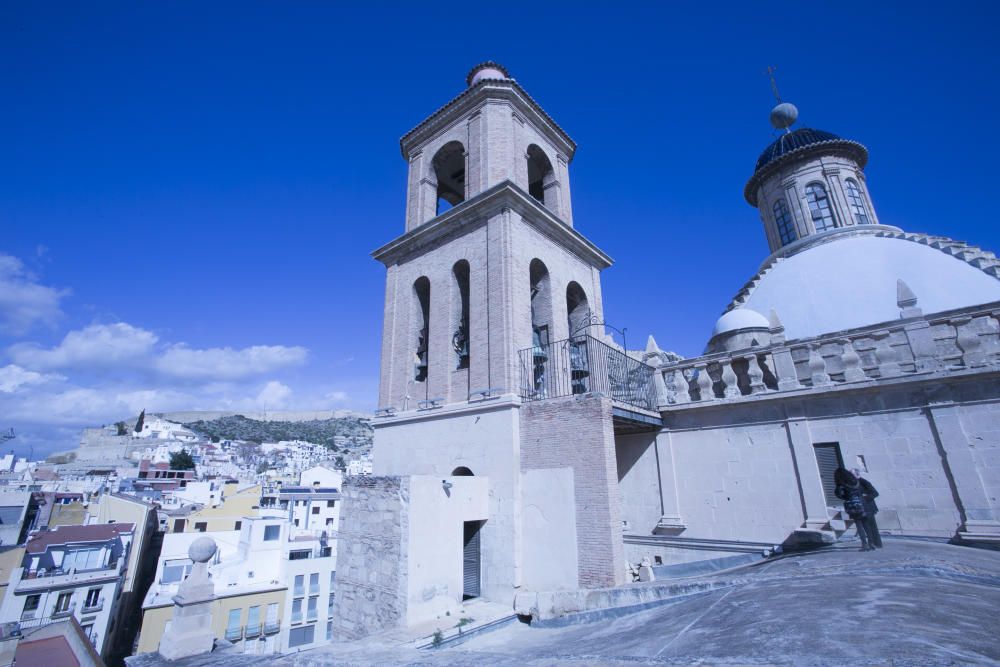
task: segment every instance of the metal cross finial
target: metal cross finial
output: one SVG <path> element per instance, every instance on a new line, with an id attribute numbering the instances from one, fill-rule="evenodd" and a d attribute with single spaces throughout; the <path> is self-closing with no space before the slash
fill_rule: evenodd
<path id="1" fill-rule="evenodd" d="M 774 74 L 777 70 L 777 68 L 773 66 L 767 66 L 766 73 L 769 77 L 772 91 L 779 105 L 782 101 L 778 89 L 775 78 Z"/>

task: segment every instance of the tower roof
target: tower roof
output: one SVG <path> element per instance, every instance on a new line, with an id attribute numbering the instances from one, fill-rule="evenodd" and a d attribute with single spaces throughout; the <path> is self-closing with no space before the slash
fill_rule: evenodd
<path id="1" fill-rule="evenodd" d="M 757 191 L 761 183 L 782 165 L 793 159 L 812 156 L 819 153 L 845 154 L 856 162 L 862 170 L 867 163 L 868 152 L 865 146 L 858 142 L 843 138 L 826 131 L 804 127 L 783 134 L 765 148 L 757 160 L 753 174 L 745 186 L 744 193 L 746 201 L 756 208 L 757 204 Z"/>

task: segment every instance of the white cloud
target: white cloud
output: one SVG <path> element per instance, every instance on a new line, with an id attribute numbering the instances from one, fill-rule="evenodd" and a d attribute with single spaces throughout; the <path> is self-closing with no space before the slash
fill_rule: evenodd
<path id="1" fill-rule="evenodd" d="M 261 408 L 268 409 L 276 409 L 285 407 L 292 394 L 292 390 L 286 385 L 277 381 L 270 381 L 264 387 L 257 396 L 257 402 Z"/>
<path id="2" fill-rule="evenodd" d="M 15 364 L 10 364 L 0 368 L 0 393 L 12 393 L 23 387 L 40 384 L 54 380 L 60 380 L 65 378 L 58 375 L 47 375 L 33 371 L 27 370 Z"/>
<path id="3" fill-rule="evenodd" d="M 149 331 L 121 322 L 113 324 L 96 324 L 68 333 L 56 347 L 45 348 L 35 343 L 22 343 L 11 346 L 8 351 L 14 361 L 24 367 L 36 370 L 69 369 L 139 370 L 152 372 L 166 379 L 217 381 L 237 380 L 268 374 L 281 369 L 302 364 L 308 356 L 308 349 L 297 346 L 253 346 L 241 349 L 225 348 L 196 349 L 183 344 L 159 345 L 159 337 Z"/>
<path id="4" fill-rule="evenodd" d="M 216 380 L 233 380 L 266 374 L 282 368 L 300 365 L 307 359 L 308 351 L 304 347 L 272 346 L 254 346 L 241 349 L 222 348 L 195 349 L 182 345 L 176 345 L 167 349 L 156 361 L 156 367 L 162 374 L 182 378 Z"/>
<path id="5" fill-rule="evenodd" d="M 25 270 L 24 264 L 17 258 L 0 252 L 0 332 L 16 335 L 22 335 L 38 324 L 53 326 L 62 316 L 60 300 L 69 294 L 69 290 L 57 289 L 39 284 L 35 276 Z"/>
<path id="6" fill-rule="evenodd" d="M 350 397 L 348 393 L 343 391 L 333 391 L 324 395 L 324 400 L 329 402 L 336 403 L 343 403 L 348 401 Z"/>
<path id="7" fill-rule="evenodd" d="M 18 363 L 28 367 L 42 370 L 60 368 L 104 367 L 128 364 L 146 359 L 154 350 L 158 337 L 150 332 L 122 322 L 108 325 L 93 325 L 67 333 L 62 342 L 54 348 L 46 349 L 34 343 L 23 343 L 12 346 L 9 350 L 10 357 Z"/>

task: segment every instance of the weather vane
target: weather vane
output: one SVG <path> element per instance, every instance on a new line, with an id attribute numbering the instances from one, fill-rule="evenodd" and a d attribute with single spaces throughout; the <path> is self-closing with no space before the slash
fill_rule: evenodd
<path id="1" fill-rule="evenodd" d="M 777 68 L 773 66 L 767 66 L 766 73 L 769 77 L 772 90 L 774 96 L 779 104 L 782 103 L 782 100 L 779 93 L 774 74 L 777 70 Z"/>

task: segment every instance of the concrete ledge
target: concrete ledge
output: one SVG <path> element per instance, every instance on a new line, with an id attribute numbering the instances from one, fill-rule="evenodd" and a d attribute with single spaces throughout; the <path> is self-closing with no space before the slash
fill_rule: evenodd
<path id="1" fill-rule="evenodd" d="M 590 619 L 583 612 L 596 612 L 601 616 L 635 610 L 642 607 L 663 604 L 671 600 L 727 587 L 733 582 L 702 582 L 681 583 L 655 582 L 628 585 L 623 587 L 544 592 L 526 592 L 517 594 L 514 602 L 515 612 L 520 616 L 529 616 L 533 625 L 539 622 L 546 623 L 570 615 L 576 615 L 573 620 L 564 623 L 581 622 Z"/>

